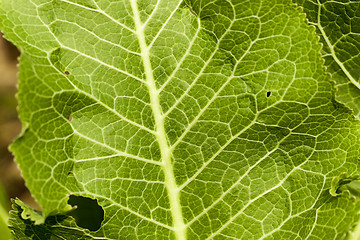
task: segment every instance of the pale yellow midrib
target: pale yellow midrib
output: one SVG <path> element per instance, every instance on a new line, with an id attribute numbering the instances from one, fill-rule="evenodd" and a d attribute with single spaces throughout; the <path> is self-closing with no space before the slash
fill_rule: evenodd
<path id="1" fill-rule="evenodd" d="M 155 118 L 156 136 L 160 148 L 162 160 L 162 165 L 165 177 L 165 185 L 167 189 L 173 221 L 173 228 L 177 240 L 186 240 L 186 226 L 185 226 L 181 208 L 179 190 L 175 180 L 171 158 L 171 152 L 168 143 L 164 125 L 163 114 L 161 110 L 159 98 L 153 74 L 148 47 L 146 43 L 143 27 L 140 18 L 137 4 L 137 0 L 130 0 L 131 5 L 133 12 L 136 31 L 140 47 L 146 77 L 146 81 L 148 86 L 150 98 L 151 107 Z"/>

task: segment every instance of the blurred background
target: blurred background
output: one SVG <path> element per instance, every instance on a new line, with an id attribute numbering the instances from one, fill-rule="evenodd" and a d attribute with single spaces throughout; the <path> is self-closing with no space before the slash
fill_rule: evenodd
<path id="1" fill-rule="evenodd" d="M 0 203 L 3 209 L 2 215 L 7 214 L 7 211 L 10 210 L 10 198 L 18 198 L 29 205 L 34 208 L 39 209 L 25 185 L 20 172 L 15 162 L 12 155 L 7 148 L 14 138 L 19 134 L 21 127 L 17 114 L 17 102 L 15 96 L 17 89 L 17 68 L 19 52 L 13 45 L 7 42 L 0 34 Z M 2 239 L 1 235 L 2 231 L 0 227 L 0 240 Z"/>

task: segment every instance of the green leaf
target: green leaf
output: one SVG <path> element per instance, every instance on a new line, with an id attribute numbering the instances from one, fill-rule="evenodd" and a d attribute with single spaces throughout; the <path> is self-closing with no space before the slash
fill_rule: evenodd
<path id="1" fill-rule="evenodd" d="M 356 0 L 342 0 L 338 1 L 322 0 L 292 0 L 303 7 L 309 21 L 312 25 L 316 26 L 317 32 L 324 46 L 322 53 L 327 68 L 335 82 L 338 90 L 336 96 L 337 100 L 343 103 L 352 110 L 357 119 L 360 119 L 360 53 L 360 1 Z"/>
<path id="2" fill-rule="evenodd" d="M 93 239 L 81 230 L 76 229 L 77 227 L 74 223 L 72 218 L 68 216 L 64 215 L 59 215 L 48 217 L 44 223 L 39 225 L 35 225 L 31 220 L 23 218 L 24 212 L 24 204 L 19 200 L 13 200 L 13 211 L 10 212 L 11 217 L 9 221 L 11 226 L 13 233 L 14 240 L 22 240 L 26 239 L 39 240 L 52 239 L 50 240 L 59 239 L 73 240 L 84 239 Z"/>
<path id="3" fill-rule="evenodd" d="M 288 0 L 187 0 L 111 0 L 13 0 L 1 2 L 0 27 L 8 38 L 21 49 L 19 95 L 19 114 L 24 126 L 23 132 L 11 146 L 30 190 L 44 211 L 40 215 L 18 202 L 10 224 L 18 239 L 40 235 L 39 239 L 70 239 L 73 233 L 80 239 L 220 239 L 342 239 L 359 219 L 360 202 L 346 191 L 336 189 L 356 178 L 359 172 L 360 126 L 348 109 L 334 100 L 335 90 L 331 79 L 326 73 L 320 52 L 321 48 L 314 29 L 306 24 L 304 14 Z M 69 196 L 93 198 L 104 209 L 104 219 L 99 230 L 91 231 L 76 225 L 75 219 L 69 216 L 72 208 L 68 203 Z"/>
<path id="4" fill-rule="evenodd" d="M 9 215 L 8 213 L 9 209 L 9 201 L 6 193 L 1 182 L 0 183 L 0 234 L 1 232 L 0 239 L 3 240 L 8 240 L 11 238 L 10 231 L 8 227 L 8 223 Z"/>

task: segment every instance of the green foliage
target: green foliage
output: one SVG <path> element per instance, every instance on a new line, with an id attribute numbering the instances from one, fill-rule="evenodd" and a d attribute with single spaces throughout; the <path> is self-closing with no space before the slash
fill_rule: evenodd
<path id="1" fill-rule="evenodd" d="M 334 7 L 337 3 L 354 12 L 349 17 L 354 23 L 348 32 L 357 33 L 359 2 L 295 1 L 303 6 L 311 24 L 317 24 L 317 30 L 307 24 L 305 14 L 289 0 L 130 0 L 2 0 L 0 10 L 0 26 L 6 37 L 21 49 L 19 95 L 19 114 L 24 126 L 22 133 L 11 146 L 30 190 L 43 209 L 42 213 L 35 212 L 19 201 L 15 201 L 10 224 L 16 239 L 245 239 L 343 239 L 351 235 L 359 218 L 360 203 L 351 182 L 358 180 L 360 148 L 360 125 L 346 105 L 358 116 L 356 85 L 359 61 L 356 54 L 357 35 L 344 39 L 346 47 L 334 41 L 342 29 L 330 24 L 335 14 L 341 20 L 345 15 Z M 72 208 L 68 203 L 69 195 L 94 199 L 104 210 L 104 219 L 99 230 L 87 229 L 76 224 Z M 337 99 L 345 106 L 335 100 L 335 85 L 325 68 L 323 58 L 338 87 Z M 322 51 L 317 34 L 322 36 L 321 41 L 335 45 L 333 52 L 325 45 Z M 355 56 L 346 61 L 344 51 Z M 350 39 L 355 39 L 356 44 L 350 45 Z"/>
<path id="2" fill-rule="evenodd" d="M 9 221 L 11 227 L 10 227 L 13 232 L 13 236 L 15 240 L 20 240 L 31 239 L 35 240 L 60 239 L 72 240 L 85 239 L 92 239 L 91 237 L 86 235 L 82 230 L 77 230 L 77 227 L 74 222 L 71 218 L 65 215 L 60 215 L 52 216 L 48 217 L 44 223 L 39 225 L 35 225 L 33 221 L 28 218 L 24 218 L 24 210 L 30 209 L 18 200 L 13 200 L 13 210 L 10 215 L 11 217 Z"/>
<path id="3" fill-rule="evenodd" d="M 310 24 L 316 26 L 317 32 L 323 45 L 322 54 L 329 72 L 336 83 L 337 91 L 336 96 L 338 100 L 353 110 L 357 119 L 360 119 L 360 30 L 360 4 L 358 0 L 323 1 L 317 0 L 294 0 L 292 1 L 304 7 L 304 11 L 307 15 Z"/>
<path id="4" fill-rule="evenodd" d="M 9 204 L 7 195 L 1 183 L 0 184 L 0 231 L 1 235 L 0 236 L 0 240 L 8 240 L 11 238 L 10 231 L 8 227 L 8 220 L 9 216 L 8 214 Z"/>

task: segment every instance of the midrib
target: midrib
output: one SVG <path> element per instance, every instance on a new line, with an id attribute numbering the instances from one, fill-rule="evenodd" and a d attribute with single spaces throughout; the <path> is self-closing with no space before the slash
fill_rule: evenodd
<path id="1" fill-rule="evenodd" d="M 165 177 L 165 185 L 167 189 L 173 221 L 173 228 L 177 240 L 186 240 L 186 229 L 182 213 L 179 195 L 179 190 L 175 180 L 171 158 L 171 152 L 167 140 L 164 124 L 163 115 L 160 106 L 159 98 L 153 74 L 152 66 L 150 61 L 149 48 L 146 43 L 143 26 L 141 22 L 137 4 L 137 0 L 130 0 L 138 39 L 141 51 L 142 58 L 150 97 L 150 104 L 155 118 L 156 136 L 160 148 L 162 160 L 162 165 Z"/>

